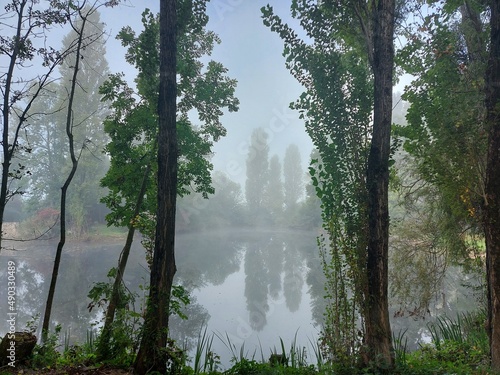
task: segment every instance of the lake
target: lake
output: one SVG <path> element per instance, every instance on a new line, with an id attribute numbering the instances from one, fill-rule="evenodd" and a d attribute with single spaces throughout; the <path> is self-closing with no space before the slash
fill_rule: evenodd
<path id="1" fill-rule="evenodd" d="M 178 234 L 176 241 L 177 274 L 175 282 L 184 286 L 191 292 L 192 300 L 186 311 L 189 318 L 186 322 L 174 316 L 171 321 L 172 336 L 192 348 L 196 343 L 200 331 L 206 328 L 208 334 L 216 333 L 211 349 L 221 356 L 221 363 L 227 368 L 231 357 L 230 345 L 238 354 L 242 344 L 248 357 L 255 356 L 255 360 L 267 359 L 274 348 L 281 353 L 280 338 L 288 350 L 292 342 L 305 347 L 311 363 L 315 362 L 311 345 L 318 337 L 323 320 L 324 303 L 323 292 L 324 279 L 316 241 L 316 233 L 298 231 L 248 230 Z M 70 343 L 84 342 L 87 330 L 99 326 L 103 308 L 96 307 L 89 313 L 87 293 L 95 282 L 107 280 L 106 275 L 110 268 L 115 266 L 124 243 L 108 243 L 74 242 L 67 244 L 63 254 L 53 309 L 53 320 L 62 326 L 62 336 L 66 336 Z M 0 264 L 4 265 L 0 271 L 2 286 L 7 284 L 7 260 L 15 260 L 17 267 L 17 329 L 22 330 L 31 317 L 43 311 L 57 243 L 52 240 L 5 244 L 20 250 L 2 250 Z M 407 316 L 391 319 L 394 332 L 405 330 L 410 347 L 416 348 L 419 341 L 429 340 L 426 324 L 436 316 L 445 313 L 453 317 L 456 313 L 477 306 L 469 296 L 469 289 L 461 285 L 462 276 L 453 269 L 443 287 L 446 303 L 437 297 L 426 320 Z M 139 237 L 134 243 L 124 279 L 127 288 L 143 296 L 146 292 L 138 287 L 149 282 L 148 269 Z M 0 292 L 0 311 L 7 311 L 7 293 L 4 287 Z M 9 329 L 4 318 L 0 323 L 0 333 L 4 333 Z M 142 302 L 140 297 L 133 308 L 142 311 Z"/>

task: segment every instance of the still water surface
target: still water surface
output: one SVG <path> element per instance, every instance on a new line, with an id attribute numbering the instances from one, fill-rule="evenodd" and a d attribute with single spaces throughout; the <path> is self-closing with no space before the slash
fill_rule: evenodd
<path id="1" fill-rule="evenodd" d="M 227 367 L 231 356 L 227 338 L 238 353 L 242 344 L 247 355 L 261 361 L 262 355 L 266 359 L 274 348 L 280 352 L 280 337 L 288 350 L 295 339 L 298 345 L 307 347 L 310 362 L 315 361 L 310 343 L 315 341 L 321 328 L 324 308 L 323 288 L 324 282 L 316 241 L 316 233 L 296 231 L 262 231 L 243 230 L 228 232 L 179 234 L 176 240 L 176 252 L 177 266 L 176 283 L 184 285 L 192 294 L 192 304 L 187 308 L 188 321 L 172 318 L 172 335 L 193 348 L 201 329 L 206 326 L 208 334 L 217 333 L 211 347 L 221 358 L 222 364 Z M 72 343 L 85 341 L 86 333 L 101 317 L 102 309 L 95 308 L 89 313 L 87 293 L 95 282 L 105 281 L 108 270 L 116 265 L 123 242 L 105 244 L 85 243 L 69 243 L 64 249 L 53 311 L 53 320 L 62 325 L 62 330 Z M 22 330 L 31 317 L 43 311 L 57 243 L 48 241 L 39 241 L 35 243 L 9 244 L 20 250 L 2 250 L 0 257 L 2 286 L 7 284 L 7 260 L 14 260 L 17 265 L 17 329 Z M 461 275 L 454 272 L 444 286 L 443 295 L 447 296 L 445 305 L 438 298 L 430 312 L 435 316 L 446 313 L 452 317 L 457 311 L 464 311 L 476 305 L 467 295 L 467 289 L 460 286 Z M 142 296 L 146 293 L 138 287 L 147 284 L 149 277 L 140 240 L 136 238 L 125 276 L 126 287 Z M 403 317 L 392 320 L 393 331 L 406 330 L 410 348 L 428 337 L 426 325 L 431 317 L 426 320 Z M 7 295 L 4 287 L 0 292 L 0 311 L 7 311 Z M 8 329 L 6 319 L 1 319 L 0 330 L 2 336 Z M 140 312 L 142 303 L 140 297 L 133 307 Z"/>

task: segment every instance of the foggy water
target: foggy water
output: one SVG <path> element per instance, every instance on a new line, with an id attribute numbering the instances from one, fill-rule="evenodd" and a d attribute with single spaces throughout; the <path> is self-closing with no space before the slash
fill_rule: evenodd
<path id="1" fill-rule="evenodd" d="M 210 317 L 207 324 L 209 332 L 215 332 L 227 342 L 227 337 L 238 353 L 243 344 L 248 357 L 255 356 L 256 360 L 268 359 L 270 351 L 275 349 L 281 353 L 280 337 L 288 350 L 295 337 L 298 345 L 306 346 L 317 338 L 322 318 L 323 306 L 323 277 L 317 249 L 315 234 L 303 232 L 242 232 L 228 236 L 214 234 L 210 236 L 187 236 L 180 239 L 179 243 L 186 253 L 178 256 L 184 267 L 179 266 L 179 278 L 193 280 L 191 275 L 200 274 L 194 294 L 199 304 L 203 306 Z M 221 340 L 217 339 L 213 343 L 213 350 L 220 355 L 223 363 L 228 363 L 230 352 Z M 212 251 L 203 251 L 204 247 L 218 250 Z M 202 269 L 208 265 L 206 273 Z"/>
<path id="2" fill-rule="evenodd" d="M 281 352 L 280 337 L 288 351 L 295 336 L 297 345 L 306 347 L 310 363 L 314 363 L 315 359 L 309 342 L 315 342 L 321 328 L 324 308 L 324 280 L 316 242 L 316 233 L 296 231 L 262 231 L 243 230 L 235 232 L 200 233 L 179 234 L 176 240 L 177 273 L 175 283 L 184 285 L 192 294 L 192 302 L 187 309 L 188 321 L 183 321 L 177 317 L 171 319 L 172 336 L 189 347 L 194 347 L 202 327 L 206 327 L 208 334 L 216 333 L 211 349 L 221 356 L 222 364 L 227 367 L 231 357 L 227 337 L 238 353 L 243 344 L 247 356 L 267 360 L 272 349 Z M 94 282 L 105 281 L 108 270 L 115 266 L 124 242 L 115 243 L 68 243 L 63 254 L 53 309 L 53 321 L 60 324 L 70 343 L 85 342 L 86 332 L 99 322 L 103 308 L 95 307 L 90 313 L 87 308 L 90 301 L 87 295 Z M 7 285 L 7 260 L 14 260 L 17 266 L 16 284 L 17 290 L 17 330 L 23 330 L 27 321 L 33 316 L 43 311 L 52 269 L 56 243 L 47 241 L 10 244 L 21 250 L 2 250 L 0 257 L 2 285 Z M 453 270 L 444 285 L 443 300 L 437 298 L 430 312 L 435 316 L 445 313 L 452 317 L 458 312 L 478 307 L 476 302 L 468 297 L 468 289 L 460 285 L 463 276 Z M 137 286 L 149 283 L 149 274 L 140 241 L 136 238 L 124 279 L 126 287 L 142 296 L 146 293 Z M 428 338 L 427 324 L 430 319 L 415 319 L 407 317 L 391 319 L 393 331 L 406 330 L 409 346 L 415 348 L 419 342 Z M 0 292 L 0 311 L 7 311 L 7 293 L 4 287 Z M 9 329 L 4 318 L 0 323 L 1 336 Z M 138 311 L 142 310 L 142 297 L 132 306 Z"/>

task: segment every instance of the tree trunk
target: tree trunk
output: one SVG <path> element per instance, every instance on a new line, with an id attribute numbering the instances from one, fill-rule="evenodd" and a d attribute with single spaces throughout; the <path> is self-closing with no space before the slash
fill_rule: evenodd
<path id="1" fill-rule="evenodd" d="M 368 211 L 369 234 L 368 243 L 367 268 L 368 292 L 365 309 L 365 329 L 366 327 L 364 354 L 365 365 L 374 364 L 381 368 L 391 368 L 394 364 L 394 358 L 388 308 L 388 251 L 389 229 L 388 194 L 390 142 L 394 53 L 393 41 L 395 0 L 380 0 L 374 17 L 373 50 L 374 96 L 374 112 L 373 131 L 367 171 Z"/>
<path id="2" fill-rule="evenodd" d="M 72 120 L 73 116 L 73 103 L 76 87 L 79 68 L 80 54 L 82 48 L 83 36 L 86 21 L 86 17 L 82 17 L 82 24 L 78 36 L 78 41 L 75 56 L 75 63 L 73 72 L 72 83 L 68 102 L 66 122 L 66 132 L 68 139 L 72 167 L 68 176 L 61 190 L 60 211 L 60 239 L 58 243 L 54 263 L 44 315 L 42 327 L 42 344 L 46 341 L 49 329 L 52 305 L 57 281 L 62 252 L 66 239 L 66 204 L 67 192 L 78 166 L 78 160 L 75 153 L 73 135 L 72 130 L 73 124 Z"/>
<path id="3" fill-rule="evenodd" d="M 491 365 L 493 370 L 500 370 L 500 0 L 491 0 L 491 17 L 490 24 L 491 28 L 490 55 L 485 79 L 486 85 L 486 96 L 487 122 L 489 130 L 487 162 L 485 187 L 484 220 L 486 247 L 487 283 L 488 287 L 488 331 L 490 343 Z"/>
<path id="4" fill-rule="evenodd" d="M 2 148 L 3 152 L 2 171 L 2 175 L 0 189 L 0 253 L 2 249 L 3 237 L 3 226 L 5 207 L 7 203 L 8 181 L 9 169 L 10 171 L 11 158 L 9 153 L 8 140 L 8 134 L 9 110 L 5 106 L 5 102 L 4 100 L 3 121 L 3 125 Z M 9 77 L 6 79 L 9 80 Z M 8 98 L 7 103 L 8 105 Z"/>
<path id="5" fill-rule="evenodd" d="M 105 322 L 101 333 L 97 350 L 98 361 L 110 359 L 109 345 L 116 308 L 120 302 L 120 288 L 130 252 L 135 232 L 135 227 L 131 222 L 128 227 L 128 233 L 126 241 L 120 257 L 117 271 L 108 307 L 106 311 Z M 149 163 L 144 174 L 140 190 L 137 199 L 135 208 L 131 220 L 134 220 L 140 213 L 144 197 L 151 168 Z"/>
<path id="6" fill-rule="evenodd" d="M 10 103 L 11 86 L 16 62 L 18 56 L 19 50 L 24 10 L 26 2 L 22 1 L 19 5 L 16 36 L 15 38 L 16 42 L 9 61 L 9 66 L 5 80 L 5 85 L 3 94 L 2 113 L 3 120 L 2 141 L 2 152 L 3 156 L 2 167 L 2 175 L 0 189 L 0 253 L 2 248 L 4 212 L 8 199 L 8 194 L 9 174 L 13 151 L 16 145 L 12 145 L 12 150 L 9 146 L 9 140 Z"/>
<path id="7" fill-rule="evenodd" d="M 165 350 L 168 334 L 169 307 L 173 278 L 176 271 L 174 248 L 175 232 L 175 220 L 177 185 L 177 143 L 176 120 L 176 100 L 177 96 L 176 75 L 176 0 L 160 0 L 160 84 L 158 106 L 159 123 L 158 146 L 158 194 L 157 221 L 154 253 L 150 279 L 150 289 L 141 343 L 134 367 L 136 374 L 143 374 L 154 371 L 165 374 L 167 357 Z"/>

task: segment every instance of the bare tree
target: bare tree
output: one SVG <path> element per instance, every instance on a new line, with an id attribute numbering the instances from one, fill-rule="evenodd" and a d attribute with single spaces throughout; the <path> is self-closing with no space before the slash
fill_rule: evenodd
<path id="1" fill-rule="evenodd" d="M 49 329 L 51 313 L 55 290 L 61 258 L 63 248 L 66 241 L 66 202 L 69 187 L 77 170 L 79 158 L 85 147 L 85 142 L 81 145 L 79 150 L 76 149 L 74 139 L 73 128 L 81 124 L 75 124 L 74 119 L 73 106 L 76 90 L 78 83 L 78 75 L 80 68 L 80 62 L 82 58 L 82 52 L 87 46 L 96 41 L 97 37 L 93 35 L 86 37 L 84 32 L 90 15 L 98 10 L 100 5 L 96 2 L 89 6 L 85 0 L 76 8 L 77 12 L 76 21 L 70 21 L 72 29 L 76 32 L 76 48 L 73 56 L 74 60 L 73 71 L 70 90 L 68 94 L 68 98 L 65 130 L 68 141 L 69 153 L 71 161 L 71 169 L 61 189 L 60 208 L 60 238 L 57 247 L 48 295 L 46 303 L 42 328 L 42 342 L 46 341 Z"/>
<path id="2" fill-rule="evenodd" d="M 2 29 L 14 31 L 12 35 L 0 36 L 0 57 L 7 57 L 7 70 L 0 73 L 0 91 L 2 95 L 1 105 L 2 121 L 2 173 L 0 187 L 0 251 L 3 237 L 2 231 L 5 206 L 11 197 L 21 192 L 17 189 L 12 189 L 12 181 L 21 179 L 28 171 L 25 166 L 21 164 L 12 169 L 12 162 L 16 154 L 23 152 L 31 152 L 29 145 L 21 145 L 20 140 L 20 133 L 26 130 L 30 116 L 29 111 L 35 101 L 41 96 L 47 85 L 54 81 L 51 77 L 56 68 L 67 54 L 74 49 L 74 44 L 66 51 L 60 52 L 42 43 L 48 30 L 54 26 L 64 24 L 70 16 L 67 10 L 60 1 L 54 0 L 49 9 L 41 10 L 36 0 L 12 0 L 4 7 L 5 13 L 0 18 Z M 31 78 L 26 78 L 26 71 L 34 61 L 38 62 L 37 58 L 41 58 L 41 73 Z"/>

